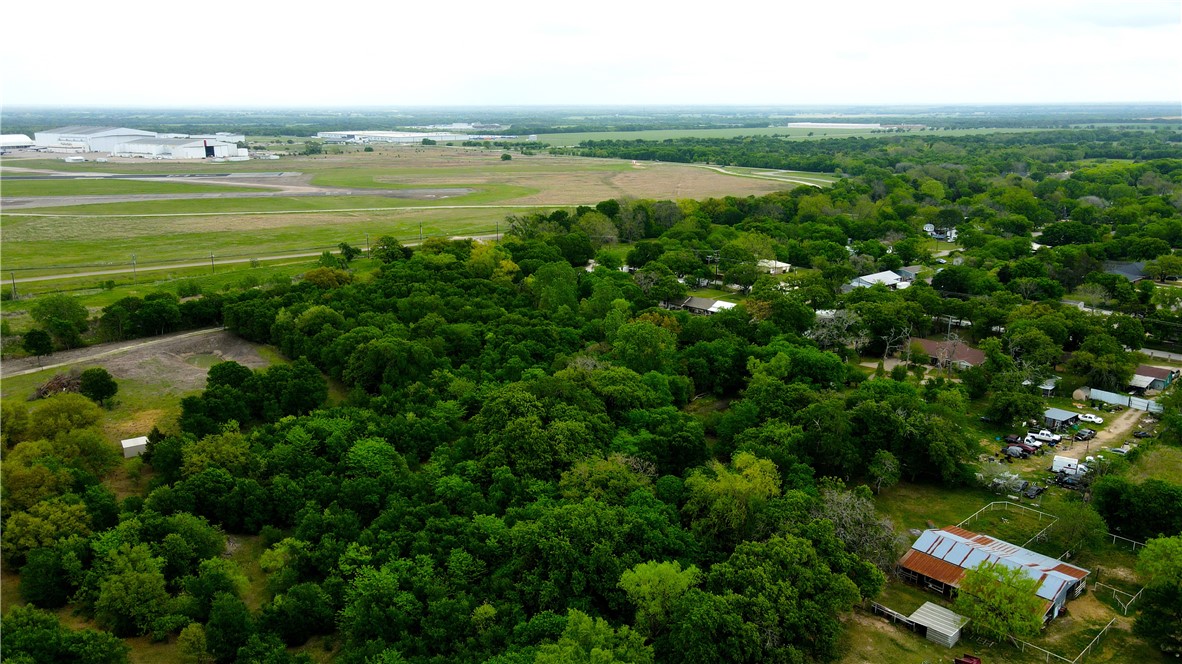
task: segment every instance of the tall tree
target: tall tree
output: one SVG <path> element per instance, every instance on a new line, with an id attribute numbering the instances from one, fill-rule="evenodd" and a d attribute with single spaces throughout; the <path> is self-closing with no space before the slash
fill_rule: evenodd
<path id="1" fill-rule="evenodd" d="M 1001 640 L 1008 636 L 1029 637 L 1037 634 L 1042 625 L 1043 611 L 1043 601 L 1036 594 L 1040 580 L 1028 576 L 1023 569 L 982 561 L 978 566 L 967 570 L 960 584 L 953 610 L 970 619 L 969 630 L 995 640 Z"/>

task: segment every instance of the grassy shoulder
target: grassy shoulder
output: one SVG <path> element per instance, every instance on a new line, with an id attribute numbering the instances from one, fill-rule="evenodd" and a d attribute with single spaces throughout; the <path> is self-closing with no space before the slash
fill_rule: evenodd
<path id="1" fill-rule="evenodd" d="M 0 194 L 7 198 L 30 197 L 104 195 L 165 194 L 193 194 L 239 192 L 258 190 L 251 187 L 247 187 L 181 182 L 168 182 L 99 178 L 74 178 L 58 180 L 23 180 L 7 178 L 0 178 Z"/>

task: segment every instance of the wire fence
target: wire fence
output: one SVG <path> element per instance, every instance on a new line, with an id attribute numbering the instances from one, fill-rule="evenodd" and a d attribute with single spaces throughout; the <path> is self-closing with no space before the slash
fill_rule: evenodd
<path id="1" fill-rule="evenodd" d="M 1042 654 L 1046 662 L 1050 662 L 1052 658 L 1071 664 L 1077 664 L 1083 660 L 1093 649 L 1099 642 L 1101 638 L 1116 621 L 1118 618 L 1112 618 L 1077 656 L 1073 660 L 1030 643 L 1021 640 L 1011 636 L 1010 639 L 1014 646 L 1019 648 L 1024 653 L 1029 650 L 1035 651 Z"/>
<path id="2" fill-rule="evenodd" d="M 1137 593 L 1132 594 L 1109 585 L 1097 581 L 1092 584 L 1097 590 L 1102 588 L 1111 592 L 1113 601 L 1121 607 L 1122 614 L 1127 616 L 1129 610 L 1134 603 L 1139 599 L 1145 588 L 1143 586 Z M 1118 595 L 1129 599 L 1123 600 Z"/>

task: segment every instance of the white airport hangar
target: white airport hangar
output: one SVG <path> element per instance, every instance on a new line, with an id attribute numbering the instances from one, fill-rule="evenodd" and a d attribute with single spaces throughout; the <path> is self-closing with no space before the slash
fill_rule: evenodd
<path id="1" fill-rule="evenodd" d="M 423 139 L 428 139 L 439 142 L 458 142 L 472 139 L 469 135 L 445 132 L 406 132 L 396 131 L 366 130 L 364 131 L 330 131 L 318 132 L 317 137 L 331 143 L 384 143 L 407 144 L 421 144 Z"/>
<path id="2" fill-rule="evenodd" d="M 236 144 L 217 140 L 184 138 L 158 138 L 152 137 L 129 140 L 115 145 L 111 151 L 112 156 L 165 159 L 234 158 L 247 151 L 244 149 L 240 150 Z"/>
<path id="3" fill-rule="evenodd" d="M 56 152 L 112 152 L 118 144 L 141 138 L 156 138 L 156 132 L 116 127 L 76 126 L 68 126 L 35 133 L 34 142 L 37 147 Z"/>

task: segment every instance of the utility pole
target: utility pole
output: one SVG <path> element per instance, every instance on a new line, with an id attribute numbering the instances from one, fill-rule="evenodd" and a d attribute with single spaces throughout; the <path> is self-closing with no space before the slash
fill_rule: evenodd
<path id="1" fill-rule="evenodd" d="M 499 219 L 496 223 L 496 233 L 497 241 L 499 242 L 501 238 L 500 239 L 499 223 Z"/>
<path id="2" fill-rule="evenodd" d="M 369 235 L 368 231 L 365 235 L 366 241 L 366 250 L 367 258 L 370 254 L 370 248 Z"/>
<path id="3" fill-rule="evenodd" d="M 420 220 L 419 229 L 419 241 L 420 245 L 422 244 L 423 240 L 423 226 L 421 221 Z"/>
<path id="4" fill-rule="evenodd" d="M 214 254 L 211 250 L 210 254 L 211 266 L 211 274 L 215 272 L 214 261 Z"/>
<path id="5" fill-rule="evenodd" d="M 18 299 L 17 295 L 17 291 L 15 279 L 15 275 L 14 271 L 10 271 L 10 275 L 12 286 L 12 298 L 14 301 Z"/>
<path id="6" fill-rule="evenodd" d="M 136 254 L 131 255 L 132 260 L 133 276 L 133 283 L 137 283 L 136 260 Z"/>

